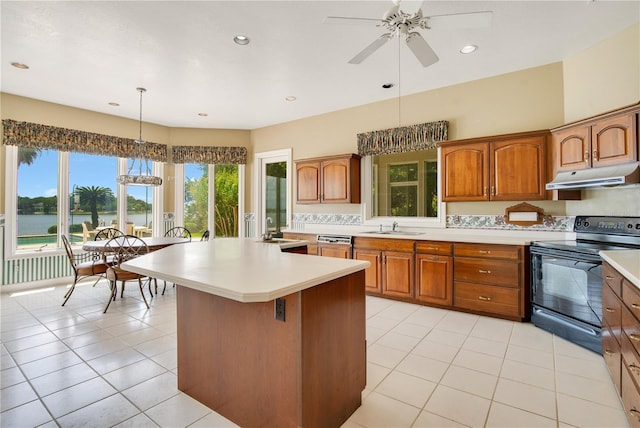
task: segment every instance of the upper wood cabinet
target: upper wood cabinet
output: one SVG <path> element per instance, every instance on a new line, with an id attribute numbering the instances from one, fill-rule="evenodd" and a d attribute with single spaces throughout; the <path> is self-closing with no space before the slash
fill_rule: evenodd
<path id="1" fill-rule="evenodd" d="M 442 187 L 442 201 L 537 200 L 546 198 L 545 184 L 547 177 L 547 147 L 550 135 L 548 131 L 532 132 L 441 143 Z"/>
<path id="2" fill-rule="evenodd" d="M 552 136 L 553 170 L 554 174 L 561 171 L 574 170 L 638 161 L 638 104 L 598 116 L 569 124 L 552 130 Z"/>
<path id="3" fill-rule="evenodd" d="M 360 156 L 355 154 L 346 154 L 337 156 L 300 160 L 296 161 L 296 183 L 297 187 L 296 198 L 296 203 L 301 204 L 328 203 L 360 203 Z"/>

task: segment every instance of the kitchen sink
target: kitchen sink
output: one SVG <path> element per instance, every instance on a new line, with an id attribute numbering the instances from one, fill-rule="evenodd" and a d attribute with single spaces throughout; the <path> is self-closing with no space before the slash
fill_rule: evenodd
<path id="1" fill-rule="evenodd" d="M 402 231 L 401 231 L 366 231 L 362 233 L 373 234 L 394 235 L 399 235 L 412 236 L 424 234 L 425 232 Z"/>

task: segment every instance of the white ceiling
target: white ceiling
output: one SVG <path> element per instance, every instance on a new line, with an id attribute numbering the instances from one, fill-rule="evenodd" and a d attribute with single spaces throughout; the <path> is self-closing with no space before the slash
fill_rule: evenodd
<path id="1" fill-rule="evenodd" d="M 393 4 L 389 1 L 1 1 L 1 91 L 8 93 L 114 115 L 138 119 L 139 97 L 136 87 L 148 88 L 143 100 L 143 121 L 174 127 L 251 129 L 527 68 L 560 61 L 640 21 L 640 1 L 424 1 L 423 12 L 428 16 L 463 12 L 494 11 L 490 28 L 459 30 L 420 30 L 441 60 L 434 65 L 424 69 L 406 47 L 393 40 L 362 63 L 356 66 L 346 62 L 383 32 L 374 25 L 336 25 L 322 23 L 327 15 L 378 18 Z M 252 43 L 240 47 L 231 41 L 235 34 L 247 35 Z M 458 49 L 468 43 L 479 45 L 477 53 L 460 55 Z M 401 10 L 417 10 L 422 1 L 403 1 Z M 30 68 L 24 71 L 11 66 L 11 62 L 26 63 Z M 396 87 L 382 90 L 382 84 L 392 82 Z M 298 97 L 293 103 L 284 100 L 289 94 Z M 119 102 L 119 107 L 109 106 L 108 102 Z"/>

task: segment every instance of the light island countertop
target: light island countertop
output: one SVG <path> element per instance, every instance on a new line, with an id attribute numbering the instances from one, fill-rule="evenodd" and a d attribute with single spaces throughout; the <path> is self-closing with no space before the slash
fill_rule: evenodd
<path id="1" fill-rule="evenodd" d="M 194 242 L 168 247 L 123 263 L 122 267 L 133 272 L 168 281 L 197 290 L 242 302 L 266 302 L 363 270 L 369 266 L 369 262 L 354 260 L 312 256 L 282 252 L 279 243 L 264 243 L 251 238 L 217 238 L 203 242 Z"/>
<path id="2" fill-rule="evenodd" d="M 640 250 L 617 250 L 613 251 L 600 251 L 600 256 L 638 288 L 640 288 Z"/>

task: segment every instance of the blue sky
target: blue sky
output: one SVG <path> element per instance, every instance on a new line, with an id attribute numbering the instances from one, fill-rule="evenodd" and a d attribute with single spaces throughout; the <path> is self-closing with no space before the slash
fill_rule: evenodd
<path id="1" fill-rule="evenodd" d="M 74 184 L 78 186 L 99 186 L 111 188 L 115 196 L 117 187 L 116 179 L 117 169 L 117 159 L 112 157 L 100 156 L 77 153 L 70 153 L 69 159 L 70 169 L 69 184 L 71 193 Z M 57 195 L 57 182 L 58 160 L 56 151 L 42 150 L 39 155 L 31 165 L 21 165 L 18 172 L 18 195 L 26 197 L 49 196 Z M 128 194 L 138 199 L 145 200 L 145 188 L 137 186 L 128 186 Z M 203 175 L 197 165 L 187 164 L 185 168 L 185 175 L 190 178 L 197 178 Z M 139 165 L 137 161 L 133 173 L 139 172 Z"/>

